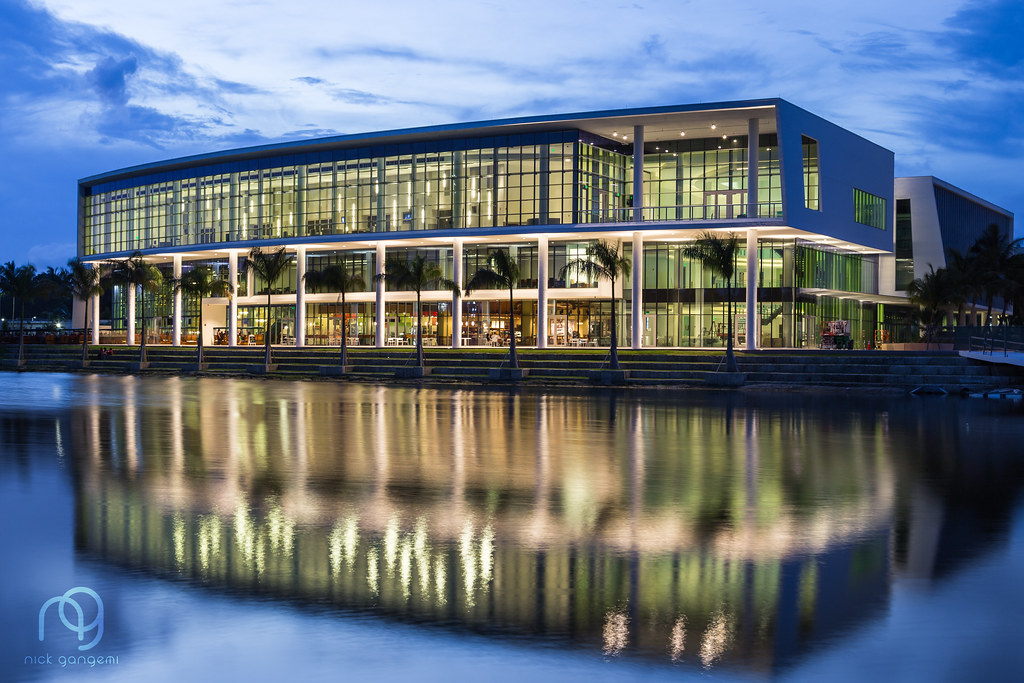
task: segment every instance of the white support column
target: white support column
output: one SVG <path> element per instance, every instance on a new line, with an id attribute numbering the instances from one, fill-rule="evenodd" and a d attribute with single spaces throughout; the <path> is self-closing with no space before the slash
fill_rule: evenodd
<path id="1" fill-rule="evenodd" d="M 747 208 L 746 215 L 750 218 L 757 218 L 759 214 L 758 189 L 759 130 L 759 120 L 751 117 L 748 121 L 748 161 L 747 184 Z"/>
<path id="2" fill-rule="evenodd" d="M 126 288 L 128 313 L 127 318 L 126 344 L 130 346 L 134 345 L 136 321 L 136 287 L 133 285 L 124 285 Z"/>
<path id="3" fill-rule="evenodd" d="M 538 266 L 537 270 L 538 284 L 537 319 L 537 347 L 541 349 L 547 348 L 548 330 L 548 303 L 547 299 L 548 281 L 548 237 L 539 237 L 537 242 L 538 258 Z"/>
<path id="4" fill-rule="evenodd" d="M 634 126 L 633 179 L 633 220 L 640 223 L 643 219 L 644 189 L 643 160 L 644 162 L 644 127 L 641 125 Z"/>
<path id="5" fill-rule="evenodd" d="M 460 294 L 453 294 L 452 301 L 452 348 L 461 348 L 462 334 L 462 302 L 461 289 L 463 285 L 463 242 L 462 238 L 454 238 L 453 243 L 453 279 L 460 289 Z"/>
<path id="6" fill-rule="evenodd" d="M 229 270 L 230 294 L 228 308 L 228 343 L 229 347 L 235 347 L 237 344 L 237 327 L 238 261 L 239 257 L 237 252 L 232 250 L 228 255 Z"/>
<path id="7" fill-rule="evenodd" d="M 177 289 L 173 294 L 172 344 L 173 346 L 178 347 L 181 343 L 182 315 L 182 308 L 183 298 L 181 290 Z M 175 282 L 179 282 L 182 275 L 182 259 L 180 255 L 173 255 L 172 274 Z M 200 299 L 199 305 L 202 306 L 202 300 Z"/>
<path id="8" fill-rule="evenodd" d="M 760 332 L 760 320 L 757 308 L 757 287 L 759 279 L 758 268 L 758 241 L 757 230 L 750 228 L 747 232 L 747 271 L 746 294 L 746 350 L 756 350 Z"/>
<path id="9" fill-rule="evenodd" d="M 306 251 L 305 247 L 296 247 L 297 278 L 296 286 L 295 346 L 298 348 L 304 347 L 306 330 L 305 287 L 306 259 Z"/>
<path id="10" fill-rule="evenodd" d="M 385 283 L 382 279 L 378 279 L 376 283 L 376 317 L 375 344 L 376 348 L 383 348 L 385 344 L 385 327 L 386 323 L 385 306 Z M 385 271 L 384 267 L 386 258 L 386 252 L 384 242 L 379 242 L 376 247 L 376 275 L 382 275 Z"/>
<path id="11" fill-rule="evenodd" d="M 90 301 L 86 311 L 87 319 L 86 324 L 91 326 L 91 344 L 99 344 L 99 322 L 100 298 L 98 294 L 95 294 L 90 297 Z M 90 265 L 92 269 L 100 269 L 100 265 L 95 263 Z M 88 318 L 89 314 L 93 317 Z"/>
<path id="12" fill-rule="evenodd" d="M 643 345 L 643 324 L 644 320 L 643 311 L 643 233 L 634 231 L 632 238 L 632 349 L 641 349 Z"/>

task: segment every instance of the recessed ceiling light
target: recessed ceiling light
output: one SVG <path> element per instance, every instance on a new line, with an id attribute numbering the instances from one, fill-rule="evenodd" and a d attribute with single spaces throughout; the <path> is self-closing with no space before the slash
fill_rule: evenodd
<path id="1" fill-rule="evenodd" d="M 722 137 L 722 139 L 727 139 L 727 135 L 723 134 Z"/>
<path id="2" fill-rule="evenodd" d="M 712 130 L 716 130 L 717 129 L 717 125 L 716 124 L 712 124 L 711 127 Z"/>
<path id="3" fill-rule="evenodd" d="M 683 132 L 680 132 L 680 136 L 684 136 L 686 135 L 685 131 L 681 131 Z"/>

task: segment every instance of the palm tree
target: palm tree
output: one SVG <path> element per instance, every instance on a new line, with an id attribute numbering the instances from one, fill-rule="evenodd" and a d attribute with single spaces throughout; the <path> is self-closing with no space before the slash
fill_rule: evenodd
<path id="1" fill-rule="evenodd" d="M 273 283 L 279 278 L 290 264 L 293 258 L 292 254 L 287 253 L 284 247 L 272 252 L 265 252 L 258 247 L 253 247 L 249 253 L 246 265 L 246 270 L 251 270 L 266 283 L 267 293 L 267 311 L 264 336 L 265 344 L 265 365 L 269 366 L 271 362 L 270 329 L 271 297 Z"/>
<path id="2" fill-rule="evenodd" d="M 232 297 L 231 283 L 219 277 L 211 267 L 203 265 L 193 268 L 179 278 L 173 280 L 173 290 L 176 294 L 180 292 L 197 299 L 199 304 L 199 331 L 197 341 L 197 367 L 202 368 L 204 343 L 203 336 L 203 311 L 202 300 L 206 297 Z"/>
<path id="3" fill-rule="evenodd" d="M 0 292 L 4 293 L 20 303 L 19 347 L 18 366 L 24 365 L 24 336 L 25 304 L 39 295 L 44 285 L 34 266 L 29 264 L 16 267 L 12 260 L 0 267 Z"/>
<path id="4" fill-rule="evenodd" d="M 443 272 L 437 264 L 428 260 L 422 255 L 418 255 L 412 259 L 391 258 L 386 261 L 385 272 L 375 275 L 375 281 L 384 281 L 399 289 L 414 290 L 416 295 L 417 335 L 417 363 L 420 368 L 424 366 L 422 338 L 422 321 L 421 292 L 429 286 L 438 286 L 459 294 L 459 284 L 443 276 Z"/>
<path id="5" fill-rule="evenodd" d="M 631 262 L 620 253 L 617 246 L 611 242 L 599 241 L 589 245 L 586 251 L 587 257 L 574 259 L 565 264 L 559 271 L 559 278 L 564 278 L 569 273 L 580 275 L 589 280 L 606 279 L 611 283 L 611 313 L 610 370 L 620 370 L 617 352 L 616 307 L 617 299 L 615 290 L 616 280 L 629 275 L 631 271 Z"/>
<path id="6" fill-rule="evenodd" d="M 139 364 L 146 363 L 147 320 L 146 291 L 154 292 L 159 289 L 163 281 L 163 276 L 160 270 L 155 265 L 146 263 L 141 252 L 135 251 L 127 259 L 112 262 L 113 279 L 128 288 L 128 297 L 134 297 L 136 288 L 142 289 L 142 328 Z"/>
<path id="7" fill-rule="evenodd" d="M 509 318 L 510 342 L 510 368 L 519 369 L 514 321 L 514 290 L 518 284 L 521 277 L 521 271 L 517 261 L 506 249 L 489 252 L 487 259 L 487 265 L 477 270 L 471 277 L 466 285 L 466 293 L 479 289 L 507 289 L 509 294 L 510 313 Z"/>
<path id="8" fill-rule="evenodd" d="M 733 323 L 732 280 L 735 276 L 736 260 L 740 247 L 739 238 L 731 232 L 726 238 L 710 231 L 700 234 L 694 244 L 683 248 L 682 253 L 687 257 L 698 261 L 726 280 L 728 298 L 726 368 L 727 372 L 738 372 L 738 367 L 735 359 L 733 345 Z"/>
<path id="9" fill-rule="evenodd" d="M 995 297 L 1003 294 L 1004 286 L 1010 267 L 1011 259 L 1024 242 L 1024 238 L 1012 239 L 995 224 L 990 224 L 971 247 L 968 253 L 977 260 L 981 284 L 985 294 L 987 307 L 986 324 L 991 324 L 993 301 Z"/>
<path id="10" fill-rule="evenodd" d="M 936 269 L 929 263 L 929 272 L 922 277 L 914 279 L 907 287 L 907 292 L 912 302 L 920 307 L 920 318 L 925 331 L 926 347 L 933 341 L 936 330 L 940 326 L 946 309 L 952 301 L 955 295 L 956 281 L 945 268 Z"/>
<path id="11" fill-rule="evenodd" d="M 83 366 L 87 362 L 88 344 L 88 329 L 90 325 L 90 310 L 93 315 L 98 315 L 98 311 L 91 311 L 91 304 L 93 297 L 102 295 L 106 288 L 102 272 L 99 266 L 90 267 L 76 257 L 68 261 L 68 270 L 70 274 L 69 289 L 73 298 L 84 303 L 86 308 L 85 323 L 86 330 L 82 336 L 82 358 Z M 93 343 L 99 343 L 94 338 Z"/>
<path id="12" fill-rule="evenodd" d="M 954 293 L 952 302 L 957 306 L 957 325 L 963 324 L 965 313 L 965 307 L 969 303 L 971 310 L 970 323 L 972 327 L 976 318 L 976 303 L 982 292 L 977 271 L 977 260 L 973 257 L 963 253 L 956 249 L 950 248 L 947 252 L 947 264 L 946 268 Z"/>
<path id="13" fill-rule="evenodd" d="M 338 301 L 340 305 L 342 321 L 342 331 L 340 343 L 340 351 L 339 364 L 342 368 L 347 365 L 347 338 L 348 332 L 346 320 L 346 293 L 361 290 L 366 287 L 366 283 L 361 274 L 351 272 L 341 264 L 332 264 L 320 270 L 309 271 L 304 276 L 305 282 L 315 288 L 338 292 Z"/>

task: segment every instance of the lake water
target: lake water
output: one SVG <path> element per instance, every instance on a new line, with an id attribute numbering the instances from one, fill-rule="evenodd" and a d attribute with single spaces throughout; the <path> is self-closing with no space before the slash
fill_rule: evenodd
<path id="1" fill-rule="evenodd" d="M 0 377 L 0 597 L 1 601 L 0 680 L 182 681 L 277 680 L 738 680 L 1010 680 L 1024 672 L 1024 611 L 1024 412 L 1008 403 L 976 400 L 773 393 L 486 390 L 277 381 L 2 373 Z"/>

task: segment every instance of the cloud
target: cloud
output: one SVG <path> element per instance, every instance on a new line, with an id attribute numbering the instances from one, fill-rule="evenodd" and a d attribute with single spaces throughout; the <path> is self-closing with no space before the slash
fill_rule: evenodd
<path id="1" fill-rule="evenodd" d="M 958 56 L 968 61 L 978 71 L 998 70 L 1005 76 L 1019 78 L 1024 72 L 1024 5 L 1019 0 L 973 0 L 944 22 L 948 29 L 943 37 L 952 43 Z"/>
<path id="2" fill-rule="evenodd" d="M 67 260 L 75 254 L 75 243 L 71 241 L 56 241 L 36 244 L 27 250 L 27 262 L 33 264 L 40 270 L 50 266 L 59 267 L 66 265 Z"/>

